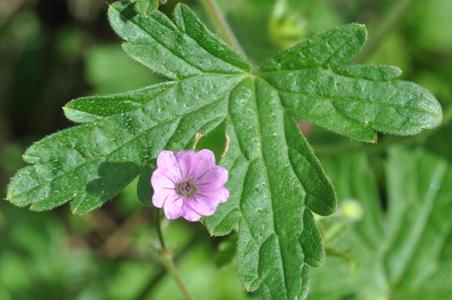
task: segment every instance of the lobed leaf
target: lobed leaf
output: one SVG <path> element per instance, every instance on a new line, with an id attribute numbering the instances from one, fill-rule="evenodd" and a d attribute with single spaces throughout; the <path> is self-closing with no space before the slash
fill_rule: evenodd
<path id="1" fill-rule="evenodd" d="M 286 50 L 264 62 L 261 68 L 260 75 L 270 83 L 279 92 L 285 107 L 296 116 L 313 122 L 328 129 L 361 141 L 376 142 L 378 132 L 402 135 L 414 135 L 425 129 L 430 129 L 440 125 L 442 117 L 442 110 L 434 95 L 414 83 L 396 80 L 401 73 L 398 68 L 379 65 L 359 65 L 345 66 L 341 65 L 351 59 L 362 47 L 366 39 L 366 31 L 364 25 L 352 24 L 336 28 L 316 36 L 304 43 Z"/>
<path id="2" fill-rule="evenodd" d="M 245 61 L 222 41 L 210 32 L 188 8 L 182 5 L 177 6 L 174 12 L 175 24 L 163 14 L 155 9 L 149 16 L 139 15 L 131 5 L 127 3 L 116 2 L 111 5 L 109 11 L 109 21 L 116 33 L 126 41 L 123 46 L 125 51 L 132 57 L 157 73 L 172 79 L 178 79 L 206 73 L 222 73 L 235 74 L 250 70 L 249 64 Z"/>
<path id="3" fill-rule="evenodd" d="M 141 103 L 133 110 L 125 109 L 120 114 L 103 106 L 77 106 L 80 102 L 73 104 L 71 113 L 77 120 L 86 121 L 86 116 L 111 115 L 102 119 L 67 129 L 47 137 L 31 146 L 24 155 L 25 161 L 32 165 L 20 171 L 13 179 L 8 190 L 8 199 L 13 203 L 20 206 L 31 205 L 31 209 L 40 210 L 50 209 L 70 201 L 73 213 L 85 213 L 101 205 L 115 195 L 139 174 L 141 168 L 150 163 L 162 149 L 183 149 L 195 134 L 207 125 L 211 127 L 213 122 L 220 123 L 226 116 L 228 92 L 241 79 L 224 75 L 221 79 L 211 75 L 207 75 L 202 78 L 192 78 L 172 84 L 163 85 L 164 93 L 159 89 L 159 96 L 155 97 L 153 88 L 132 92 L 134 101 Z M 89 107 L 83 114 L 76 114 L 74 107 Z M 119 95 L 107 101 L 121 102 L 123 96 Z M 196 86 L 203 82 L 203 89 Z M 196 98 L 199 101 L 189 101 Z M 78 117 L 85 114 L 83 118 Z"/>
<path id="4" fill-rule="evenodd" d="M 313 37 L 305 42 L 283 51 L 273 57 L 268 59 L 262 63 L 261 69 L 265 72 L 271 71 L 292 70 L 299 70 L 307 68 L 320 67 L 331 67 L 347 63 L 354 55 L 358 53 L 365 43 L 367 39 L 367 31 L 364 25 L 358 24 L 347 24 L 317 35 Z"/>

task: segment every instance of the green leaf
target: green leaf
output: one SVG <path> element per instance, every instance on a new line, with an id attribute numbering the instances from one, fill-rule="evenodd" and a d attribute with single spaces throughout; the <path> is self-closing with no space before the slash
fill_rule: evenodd
<path id="1" fill-rule="evenodd" d="M 339 27 L 319 35 L 304 43 L 284 51 L 263 63 L 260 75 L 279 91 L 281 99 L 287 109 L 296 116 L 313 122 L 328 129 L 361 141 L 375 142 L 377 138 L 376 131 L 400 135 L 412 135 L 439 125 L 442 118 L 442 111 L 440 105 L 431 93 L 419 86 L 410 82 L 395 80 L 400 73 L 397 68 L 378 65 L 337 66 L 350 60 L 362 47 L 366 39 L 366 31 L 363 25 L 353 24 Z"/>
<path id="2" fill-rule="evenodd" d="M 215 260 L 216 265 L 220 268 L 225 266 L 229 264 L 234 260 L 236 253 L 237 237 L 233 235 L 228 237 L 225 240 L 221 241 L 218 247 L 218 251 L 216 255 Z"/>
<path id="3" fill-rule="evenodd" d="M 20 170 L 9 187 L 8 198 L 15 204 L 21 206 L 32 204 L 32 208 L 36 210 L 50 209 L 70 201 L 73 213 L 85 213 L 99 206 L 116 194 L 140 173 L 142 167 L 147 165 L 163 149 L 182 149 L 191 141 L 192 137 L 206 125 L 213 122 L 218 124 L 223 121 L 227 108 L 228 91 L 241 79 L 224 75 L 208 75 L 201 78 L 192 78 L 172 84 L 164 84 L 166 91 L 156 99 L 151 98 L 149 103 L 138 104 L 135 110 L 124 109 L 125 112 L 110 111 L 109 107 L 119 107 L 115 105 L 93 106 L 86 112 L 81 113 L 82 117 L 73 111 L 69 115 L 78 120 L 87 121 L 87 115 L 91 117 L 94 113 L 103 114 L 105 109 L 109 117 L 65 130 L 43 139 L 30 147 L 24 155 L 24 160 L 33 165 Z M 149 90 L 154 91 L 154 87 L 134 92 L 131 102 L 138 102 L 148 96 Z M 199 101 L 185 101 L 183 97 L 188 97 Z M 128 170 L 127 174 L 120 171 L 121 166 Z M 115 177 L 116 172 L 123 175 Z M 204 88 L 197 88 L 200 83 Z M 111 184 L 106 181 L 111 180 Z"/>
<path id="4" fill-rule="evenodd" d="M 145 205 L 151 206 L 151 202 L 152 196 L 154 192 L 150 183 L 150 179 L 154 168 L 155 168 L 155 163 L 152 163 L 150 166 L 144 167 L 139 176 L 137 184 L 137 198 Z"/>
<path id="5" fill-rule="evenodd" d="M 151 101 L 165 93 L 174 85 L 171 83 L 164 83 L 160 84 L 154 85 L 145 88 L 129 92 L 105 96 L 89 96 L 73 100 L 63 107 L 65 115 L 71 121 L 80 123 L 96 121 L 108 116 L 138 110 Z"/>
<path id="6" fill-rule="evenodd" d="M 148 18 L 148 16 L 137 15 L 132 6 L 118 2 L 110 6 L 109 13 L 109 20 L 114 30 L 126 41 L 123 45 L 125 51 L 133 58 L 147 66 L 155 72 L 172 79 L 179 79 L 207 73 L 238 74 L 251 70 L 249 64 L 245 61 L 222 41 L 208 30 L 192 12 L 186 6 L 179 6 L 175 10 L 174 15 L 175 23 L 171 22 L 165 15 L 155 10 Z"/>
<path id="7" fill-rule="evenodd" d="M 136 0 L 135 5 L 136 10 L 141 14 L 145 15 L 149 15 L 153 10 L 157 9 L 160 3 L 159 4 L 159 0 Z"/>
<path id="8" fill-rule="evenodd" d="M 363 46 L 367 38 L 367 32 L 364 25 L 356 24 L 344 25 L 317 35 L 305 42 L 283 51 L 271 58 L 263 62 L 261 69 L 265 71 L 290 70 L 302 70 L 307 68 L 320 67 L 333 67 L 348 62 Z"/>
<path id="9" fill-rule="evenodd" d="M 346 253 L 356 261 L 357 269 L 352 271 L 340 260 L 329 257 L 324 267 L 313 272 L 313 293 L 308 299 L 343 299 L 347 297 L 355 299 L 451 299 L 452 291 L 448 274 L 452 273 L 452 257 L 447 255 L 450 251 L 450 242 L 452 235 L 452 221 L 450 217 L 452 210 L 452 189 L 449 183 L 452 179 L 452 167 L 445 159 L 432 155 L 421 149 L 409 150 L 402 148 L 390 148 L 386 174 L 386 190 L 388 197 L 388 209 L 386 213 L 379 206 L 380 198 L 376 181 L 366 156 L 361 153 L 326 161 L 326 166 L 334 184 L 340 201 L 339 207 L 343 208 L 345 202 L 354 199 L 361 207 L 364 214 L 360 220 L 350 225 L 341 238 L 329 245 Z"/>
<path id="10" fill-rule="evenodd" d="M 86 213 L 102 205 L 148 168 L 162 149 L 177 150 L 191 148 L 198 132 L 206 134 L 220 128 L 225 134 L 228 148 L 220 163 L 229 170 L 230 178 L 227 184 L 231 196 L 227 202 L 221 205 L 215 215 L 203 220 L 213 235 L 223 235 L 238 230 L 237 263 L 240 279 L 248 291 L 259 289 L 267 299 L 294 299 L 307 294 L 309 266 L 317 266 L 323 262 L 324 252 L 313 214 L 328 215 L 334 212 L 336 204 L 335 194 L 310 146 L 300 132 L 296 118 L 304 117 L 334 130 L 362 140 L 374 140 L 377 131 L 411 134 L 436 125 L 441 116 L 441 110 L 435 99 L 426 91 L 417 85 L 396 80 L 399 69 L 383 66 L 342 66 L 361 48 L 367 33 L 362 25 L 347 25 L 319 35 L 270 59 L 257 71 L 252 71 L 249 64 L 206 28 L 186 6 L 177 5 L 174 14 L 174 22 L 158 11 L 152 11 L 149 16 L 138 14 L 132 4 L 115 3 L 109 7 L 109 19 L 114 30 L 125 40 L 124 49 L 129 55 L 155 72 L 168 77 L 171 81 L 116 95 L 79 98 L 64 107 L 67 118 L 82 124 L 49 136 L 34 144 L 25 152 L 24 159 L 29 165 L 17 173 L 8 187 L 8 200 L 19 206 L 28 206 L 35 210 L 47 210 L 69 202 L 74 213 Z M 146 188 L 146 174 L 139 179 L 139 192 L 143 201 L 151 194 Z M 374 98 L 381 94 L 387 97 L 375 103 Z"/>
<path id="11" fill-rule="evenodd" d="M 195 150 L 209 149 L 215 154 L 216 162 L 220 162 L 223 156 L 227 154 L 229 145 L 228 138 L 225 132 L 225 123 L 221 123 L 218 127 L 211 131 L 207 134 L 200 132 L 195 143 Z"/>

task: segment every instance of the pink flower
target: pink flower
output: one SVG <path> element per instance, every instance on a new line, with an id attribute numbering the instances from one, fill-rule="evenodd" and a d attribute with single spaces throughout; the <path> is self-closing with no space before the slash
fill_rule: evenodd
<path id="1" fill-rule="evenodd" d="M 229 196 L 229 192 L 224 186 L 228 179 L 228 173 L 226 169 L 220 166 L 216 166 L 215 159 L 213 152 L 209 150 L 202 150 L 198 152 L 190 151 L 180 151 L 174 154 L 172 151 L 162 151 L 157 158 L 157 168 L 153 173 L 151 179 L 151 183 L 154 190 L 154 194 L 152 199 L 153 205 L 159 208 L 163 207 L 165 214 L 168 219 L 175 219 L 182 217 L 191 222 L 200 220 L 202 216 L 208 216 L 213 215 L 216 210 L 219 203 L 225 202 Z"/>

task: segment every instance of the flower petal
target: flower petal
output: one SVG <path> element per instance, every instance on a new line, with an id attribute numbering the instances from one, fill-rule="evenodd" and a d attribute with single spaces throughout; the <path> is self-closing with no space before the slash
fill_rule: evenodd
<path id="1" fill-rule="evenodd" d="M 203 149 L 197 152 L 198 160 L 201 160 L 207 162 L 211 166 L 215 166 L 216 163 L 214 154 L 211 150 L 207 149 Z"/>
<path id="2" fill-rule="evenodd" d="M 153 173 L 151 177 L 151 183 L 154 190 L 163 189 L 174 189 L 176 186 L 176 179 L 171 177 L 171 174 L 167 174 L 168 172 L 163 171 L 160 167 L 153 172 Z"/>
<path id="3" fill-rule="evenodd" d="M 204 149 L 196 153 L 196 168 L 193 169 L 192 174 L 193 178 L 197 178 L 202 176 L 204 174 L 209 170 L 216 167 L 215 155 L 212 151 L 207 149 Z"/>
<path id="4" fill-rule="evenodd" d="M 165 215 L 168 219 L 173 220 L 178 218 L 183 214 L 184 199 L 177 195 L 175 196 L 168 196 L 163 205 L 164 207 L 164 211 Z"/>
<path id="5" fill-rule="evenodd" d="M 184 150 L 185 151 L 180 151 L 176 153 L 176 157 L 181 171 L 183 181 L 190 178 L 194 168 L 196 168 L 197 163 L 197 159 L 196 154 L 194 151 Z"/>
<path id="6" fill-rule="evenodd" d="M 187 205 L 184 205 L 182 216 L 185 219 L 192 222 L 195 222 L 200 220 L 202 216 L 196 212 Z"/>
<path id="7" fill-rule="evenodd" d="M 177 195 L 175 190 L 167 189 L 154 189 L 154 193 L 152 197 L 152 202 L 155 207 L 162 208 L 167 198 L 171 197 L 175 197 L 179 195 Z"/>
<path id="8" fill-rule="evenodd" d="M 174 181 L 181 179 L 181 171 L 175 154 L 171 151 L 170 151 L 165 150 L 159 153 L 157 160 L 157 169 L 160 170 L 170 178 Z"/>
<path id="9" fill-rule="evenodd" d="M 210 169 L 201 176 L 195 180 L 195 183 L 200 190 L 215 190 L 223 187 L 227 181 L 228 179 L 228 173 L 226 169 L 220 166 L 216 166 L 216 167 Z"/>
<path id="10" fill-rule="evenodd" d="M 206 199 L 210 199 L 208 200 L 215 203 L 222 203 L 228 200 L 228 199 L 230 195 L 228 189 L 224 187 L 214 190 L 209 190 L 199 191 L 197 195 L 201 196 Z"/>
<path id="11" fill-rule="evenodd" d="M 208 216 L 213 215 L 216 210 L 217 206 L 219 202 L 217 201 L 212 201 L 212 200 L 199 195 L 194 195 L 191 199 L 187 200 L 185 206 L 189 206 L 191 208 L 197 213 L 204 216 Z"/>

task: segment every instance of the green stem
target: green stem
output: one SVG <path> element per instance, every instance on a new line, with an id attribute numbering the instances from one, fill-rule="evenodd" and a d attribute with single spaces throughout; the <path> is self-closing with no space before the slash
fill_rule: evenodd
<path id="1" fill-rule="evenodd" d="M 160 255 L 167 271 L 173 278 L 177 284 L 183 295 L 186 300 L 193 300 L 193 298 L 184 284 L 181 279 L 178 273 L 175 265 L 171 257 L 171 253 L 167 247 L 164 239 L 161 227 L 161 215 L 159 211 L 157 211 L 155 221 L 156 222 L 155 226 L 160 244 Z"/>
<path id="2" fill-rule="evenodd" d="M 218 6 L 215 0 L 200 0 L 212 23 L 217 32 L 224 41 L 239 52 L 242 56 L 246 57 L 246 54 L 230 27 L 221 11 Z"/>
<path id="3" fill-rule="evenodd" d="M 167 249 L 165 241 L 163 235 L 161 227 L 161 214 L 159 210 L 156 210 L 155 213 L 154 217 L 155 225 L 154 223 L 157 232 L 158 238 L 160 245 L 160 249 L 163 250 Z"/>
<path id="4" fill-rule="evenodd" d="M 398 0 L 395 4 L 390 10 L 384 19 L 380 23 L 377 29 L 372 33 L 372 37 L 367 43 L 363 50 L 360 53 L 354 60 L 355 63 L 361 63 L 365 61 L 379 46 L 386 35 L 392 28 L 402 17 L 409 7 L 414 1 L 412 0 Z"/>

